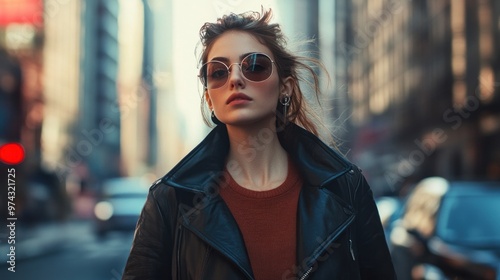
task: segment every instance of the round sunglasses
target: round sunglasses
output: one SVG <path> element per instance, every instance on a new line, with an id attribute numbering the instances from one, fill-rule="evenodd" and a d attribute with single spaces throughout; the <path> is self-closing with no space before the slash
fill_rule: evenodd
<path id="1" fill-rule="evenodd" d="M 273 74 L 273 68 L 272 66 L 274 62 L 269 56 L 263 53 L 251 53 L 243 58 L 240 63 L 233 63 L 228 66 L 228 65 L 221 61 L 215 60 L 210 61 L 202 65 L 199 74 L 200 79 L 205 88 L 210 89 L 216 89 L 223 86 L 227 83 L 231 71 L 230 69 L 234 64 L 239 66 L 243 77 L 247 80 L 253 82 L 262 82 L 268 79 Z"/>

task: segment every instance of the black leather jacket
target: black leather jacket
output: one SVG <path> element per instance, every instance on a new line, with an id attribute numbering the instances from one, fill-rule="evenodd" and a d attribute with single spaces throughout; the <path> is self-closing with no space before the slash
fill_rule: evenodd
<path id="1" fill-rule="evenodd" d="M 176 279 L 180 280 L 197 279 L 254 279 L 244 242 L 237 225 L 227 206 L 218 194 L 218 187 L 228 150 L 228 137 L 225 125 L 219 125 L 195 148 L 166 175 L 152 186 L 146 203 L 138 222 L 132 247 L 122 279 Z M 375 203 L 370 188 L 358 169 L 307 131 L 292 124 L 279 134 L 280 141 L 300 170 L 304 183 L 299 198 L 297 214 L 297 265 L 284 272 L 282 279 L 395 279 L 394 270 Z"/>

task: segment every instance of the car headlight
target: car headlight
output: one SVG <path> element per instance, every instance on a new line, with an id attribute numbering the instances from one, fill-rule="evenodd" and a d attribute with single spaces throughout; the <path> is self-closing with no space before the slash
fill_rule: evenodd
<path id="1" fill-rule="evenodd" d="M 106 221 L 106 220 L 110 219 L 113 214 L 113 208 L 112 204 L 106 201 L 101 201 L 96 204 L 94 208 L 94 213 L 96 217 L 100 220 Z"/>

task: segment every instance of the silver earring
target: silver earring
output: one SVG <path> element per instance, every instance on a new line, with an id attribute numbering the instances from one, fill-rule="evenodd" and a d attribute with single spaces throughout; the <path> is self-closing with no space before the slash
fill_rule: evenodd
<path id="1" fill-rule="evenodd" d="M 280 98 L 280 103 L 282 104 L 284 108 L 283 109 L 284 122 L 286 123 L 287 117 L 287 108 L 290 104 L 291 100 L 290 96 L 286 95 L 281 99 Z"/>

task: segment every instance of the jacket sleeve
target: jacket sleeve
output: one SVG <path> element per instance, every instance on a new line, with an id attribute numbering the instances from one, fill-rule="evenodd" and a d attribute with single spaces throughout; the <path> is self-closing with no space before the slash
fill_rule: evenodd
<path id="1" fill-rule="evenodd" d="M 371 189 L 359 169 L 355 168 L 355 172 L 354 176 L 359 178 L 354 181 L 358 181 L 356 190 L 354 195 L 355 199 L 354 203 L 357 210 L 356 227 L 356 238 L 359 268 L 362 279 L 381 279 L 385 280 L 396 279 L 396 275 L 394 269 L 392 261 L 386 241 L 385 235 Z"/>
<path id="2" fill-rule="evenodd" d="M 176 215 L 175 206 L 175 199 L 169 199 L 170 196 L 175 196 L 174 190 L 161 184 L 153 186 L 149 192 L 147 199 L 137 223 L 131 250 L 124 269 L 123 280 L 156 279 L 172 279 L 172 270 L 171 266 L 172 262 L 173 238 L 174 219 L 171 217 Z"/>

